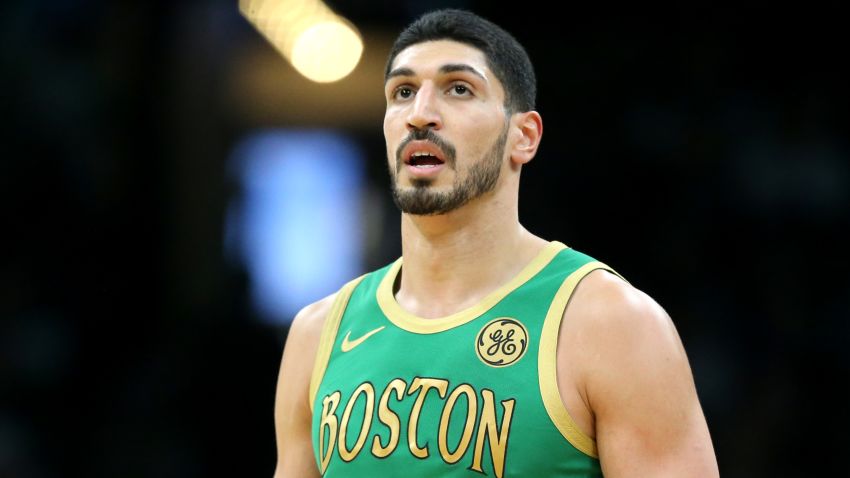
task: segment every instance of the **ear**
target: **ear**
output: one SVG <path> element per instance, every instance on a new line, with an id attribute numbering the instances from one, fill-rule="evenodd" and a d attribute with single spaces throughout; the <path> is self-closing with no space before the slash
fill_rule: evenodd
<path id="1" fill-rule="evenodd" d="M 512 134 L 514 139 L 511 143 L 511 161 L 517 166 L 530 162 L 536 154 L 538 148 L 542 137 L 543 129 L 541 115 L 535 111 L 527 111 L 529 112 L 516 113 L 512 119 L 514 125 Z"/>

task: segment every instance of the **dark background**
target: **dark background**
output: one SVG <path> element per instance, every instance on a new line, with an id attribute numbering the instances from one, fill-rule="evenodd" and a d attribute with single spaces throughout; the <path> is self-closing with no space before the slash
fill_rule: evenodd
<path id="1" fill-rule="evenodd" d="M 186 2 L 55 1 L 5 2 L 0 9 L 0 139 L 0 204 L 3 252 L 0 268 L 0 477 L 119 476 L 271 476 L 274 466 L 273 394 L 286 330 L 258 321 L 248 299 L 248 273 L 223 255 L 223 216 L 234 191 L 225 171 L 234 143 L 258 126 L 234 115 L 223 90 L 234 56 L 246 48 L 271 49 L 230 1 Z M 538 158 L 524 170 L 520 210 L 523 225 L 547 239 L 558 239 L 607 262 L 664 306 L 673 318 L 687 348 L 723 477 L 841 476 L 847 442 L 850 365 L 846 247 L 850 213 L 850 157 L 846 25 L 836 3 L 782 8 L 760 6 L 599 9 L 498 2 L 335 2 L 331 5 L 363 30 L 380 29 L 393 35 L 425 8 L 449 4 L 468 7 L 506 27 L 526 46 L 537 70 L 545 134 Z M 388 211 L 381 126 L 371 120 L 351 133 L 369 154 L 369 177 Z M 377 267 L 400 253 L 393 212 L 367 265 Z"/>

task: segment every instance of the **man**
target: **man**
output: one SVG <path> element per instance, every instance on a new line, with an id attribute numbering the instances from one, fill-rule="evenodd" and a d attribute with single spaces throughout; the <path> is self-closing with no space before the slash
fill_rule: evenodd
<path id="1" fill-rule="evenodd" d="M 684 351 L 675 328 L 663 309 L 604 265 L 558 242 L 547 242 L 524 229 L 517 218 L 520 169 L 534 157 L 542 136 L 542 118 L 534 111 L 535 77 L 526 52 L 506 31 L 471 13 L 444 9 L 422 16 L 399 36 L 389 56 L 385 80 L 386 109 L 384 131 L 394 199 L 402 212 L 402 260 L 352 281 L 335 294 L 301 310 L 291 327 L 280 371 L 275 414 L 278 450 L 276 477 L 338 476 L 347 477 L 525 476 L 710 477 L 719 475 L 712 445 Z"/>

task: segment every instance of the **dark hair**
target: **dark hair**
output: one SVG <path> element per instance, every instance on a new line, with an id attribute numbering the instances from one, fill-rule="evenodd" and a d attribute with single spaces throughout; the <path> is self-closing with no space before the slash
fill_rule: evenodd
<path id="1" fill-rule="evenodd" d="M 482 51 L 487 59 L 488 66 L 505 88 L 505 107 L 512 112 L 523 112 L 535 109 L 536 91 L 536 79 L 533 66 L 525 50 L 513 36 L 497 25 L 471 12 L 457 9 L 441 9 L 424 14 L 407 27 L 397 38 L 390 52 L 385 71 L 385 78 L 388 76 L 392 63 L 399 52 L 412 45 L 422 42 L 445 39 L 467 44 Z"/>

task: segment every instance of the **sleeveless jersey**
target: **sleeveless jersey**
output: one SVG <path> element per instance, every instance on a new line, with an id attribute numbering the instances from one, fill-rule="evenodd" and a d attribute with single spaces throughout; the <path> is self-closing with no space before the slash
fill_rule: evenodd
<path id="1" fill-rule="evenodd" d="M 561 401 L 556 378 L 556 345 L 561 320 L 571 294 L 581 279 L 595 269 L 612 269 L 558 242 L 552 242 L 512 280 L 472 307 L 444 318 L 421 319 L 401 309 L 392 292 L 403 259 L 350 282 L 340 290 L 324 325 L 310 387 L 313 447 L 319 471 L 326 477 L 477 477 L 484 475 L 507 478 L 537 476 L 556 477 L 601 477 L 595 442 L 578 429 Z"/>

